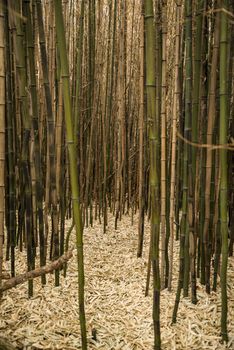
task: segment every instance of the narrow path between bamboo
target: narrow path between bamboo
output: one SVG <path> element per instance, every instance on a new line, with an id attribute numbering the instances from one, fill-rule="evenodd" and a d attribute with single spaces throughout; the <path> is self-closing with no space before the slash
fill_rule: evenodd
<path id="1" fill-rule="evenodd" d="M 93 228 L 84 229 L 84 242 L 86 283 L 85 288 L 88 338 L 88 349 L 117 350 L 151 350 L 153 345 L 152 304 L 152 285 L 149 297 L 144 297 L 147 266 L 150 228 L 147 222 L 145 232 L 146 242 L 144 242 L 142 258 L 136 258 L 137 240 L 137 215 L 132 226 L 130 216 L 124 216 L 118 226 L 118 230 L 114 231 L 114 218 L 109 214 L 110 219 L 107 232 L 103 235 L 103 225 L 95 222 Z M 39 278 L 35 280 L 35 293 L 33 298 L 27 300 L 27 284 L 21 285 L 4 293 L 0 314 L 0 335 L 5 337 L 20 348 L 35 349 L 62 349 L 71 350 L 80 349 L 80 332 L 78 322 L 77 284 L 77 272 L 75 252 L 73 258 L 68 262 L 67 279 L 61 278 L 61 286 L 54 288 L 54 274 L 48 275 L 48 284 L 42 289 Z M 178 315 L 178 320 L 176 325 L 171 326 L 171 318 L 174 305 L 178 266 L 175 258 L 172 286 L 172 292 L 162 291 L 161 304 L 162 348 L 166 350 L 201 349 L 226 349 L 220 342 L 220 294 L 211 293 L 210 297 L 198 283 L 197 295 L 199 300 L 197 305 L 192 305 L 189 298 L 182 299 Z M 231 257 L 229 264 L 229 284 L 228 288 L 229 300 L 229 330 L 230 334 L 229 349 L 233 349 L 234 343 L 234 291 L 232 287 L 234 282 L 234 259 Z M 19 273 L 25 270 L 25 253 L 16 252 L 18 262 L 15 272 Z M 176 241 L 174 253 L 176 258 L 178 252 L 178 244 Z M 75 239 L 74 231 L 71 236 L 71 246 Z M 66 232 L 72 224 L 70 220 L 67 224 Z"/>

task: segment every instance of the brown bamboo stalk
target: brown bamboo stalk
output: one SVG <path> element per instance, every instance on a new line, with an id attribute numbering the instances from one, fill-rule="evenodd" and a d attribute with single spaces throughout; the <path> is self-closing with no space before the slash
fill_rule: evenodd
<path id="1" fill-rule="evenodd" d="M 179 100 L 180 92 L 179 75 L 180 53 L 180 33 L 181 27 L 180 23 L 181 15 L 181 3 L 179 0 L 176 4 L 176 32 L 175 55 L 175 70 L 174 89 L 173 104 L 173 108 L 172 115 L 173 113 L 172 127 L 171 160 L 171 172 L 170 195 L 170 258 L 169 269 L 168 286 L 168 290 L 171 290 L 172 277 L 173 263 L 174 231 L 175 209 L 175 198 L 176 176 L 176 155 L 177 133 L 177 117 Z"/>
<path id="2" fill-rule="evenodd" d="M 138 234 L 138 245 L 137 256 L 140 257 L 142 256 L 143 241 L 144 233 L 144 196 L 143 198 L 144 185 L 143 181 L 144 175 L 144 157 L 143 159 L 144 151 L 144 94 L 144 10 L 142 5 L 141 17 L 140 28 L 140 81 L 139 79 L 140 87 L 140 99 L 139 122 L 139 195 L 138 199 L 139 203 L 139 211 Z"/>
<path id="3" fill-rule="evenodd" d="M 121 217 L 123 209 L 123 202 L 124 180 L 124 175 L 125 153 L 125 112 L 126 114 L 125 105 L 125 51 L 125 6 L 124 1 L 120 1 L 120 27 L 119 54 L 119 58 L 118 91 L 118 105 L 119 109 L 118 114 L 117 133 L 118 137 L 117 150 L 117 168 L 116 189 L 116 193 L 117 199 L 116 208 L 115 229 L 117 229 L 117 222 Z"/>

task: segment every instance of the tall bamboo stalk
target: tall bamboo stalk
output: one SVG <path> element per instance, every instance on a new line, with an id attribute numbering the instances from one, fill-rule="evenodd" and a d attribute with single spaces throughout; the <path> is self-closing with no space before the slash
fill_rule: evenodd
<path id="1" fill-rule="evenodd" d="M 160 281 L 159 258 L 159 233 L 160 217 L 159 194 L 159 179 L 157 159 L 159 148 L 159 135 L 158 120 L 156 120 L 156 89 L 155 72 L 156 74 L 155 65 L 155 32 L 154 21 L 153 4 L 152 0 L 144 0 L 145 14 L 146 46 L 145 45 L 146 53 L 146 83 L 147 105 L 147 111 L 149 123 L 149 136 L 150 158 L 150 173 L 149 182 L 150 186 L 151 208 L 152 255 L 151 256 L 153 272 L 153 313 L 154 335 L 154 349 L 157 350 L 161 349 L 160 324 Z"/>
<path id="2" fill-rule="evenodd" d="M 12 48 L 12 43 L 9 31 L 9 18 L 8 9 L 5 5 L 5 16 L 6 24 L 5 22 L 6 44 L 6 55 L 9 59 L 5 59 L 6 65 L 6 123 L 7 142 L 6 157 L 7 157 L 6 162 L 8 176 L 7 177 L 7 192 L 10 194 L 5 196 L 8 201 L 8 205 L 6 208 L 7 211 L 6 216 L 6 225 L 8 232 L 8 245 L 10 250 L 11 266 L 11 274 L 13 278 L 15 275 L 15 257 L 16 235 L 16 218 L 15 214 L 16 206 L 16 178 L 15 174 L 16 156 L 14 151 L 15 137 L 15 108 L 16 106 L 14 102 L 14 86 L 12 76 L 13 68 L 12 70 L 13 63 L 12 54 L 11 56 Z M 8 256 L 8 250 L 7 252 L 7 258 Z"/>
<path id="3" fill-rule="evenodd" d="M 196 265 L 197 243 L 197 215 L 196 215 L 198 203 L 198 197 L 196 189 L 198 188 L 199 177 L 197 176 L 198 172 L 197 165 L 197 148 L 193 146 L 190 151 L 189 164 L 189 231 L 190 261 L 191 283 L 191 295 L 193 304 L 197 302 L 196 291 Z M 191 140 L 198 143 L 199 127 L 200 96 L 201 92 L 201 66 L 202 49 L 204 42 L 203 38 L 204 24 L 204 17 L 205 1 L 202 0 L 197 2 L 196 10 L 195 29 L 196 29 L 194 53 L 194 71 L 193 78 L 192 101 Z"/>
<path id="4" fill-rule="evenodd" d="M 65 113 L 66 135 L 69 158 L 70 176 L 70 180 L 72 196 L 73 212 L 73 219 L 75 223 L 76 232 L 77 252 L 78 274 L 78 288 L 80 320 L 82 343 L 82 349 L 87 350 L 86 322 L 85 319 L 84 296 L 84 276 L 83 241 L 83 227 L 81 217 L 79 190 L 78 179 L 77 164 L 72 117 L 69 77 L 69 69 L 67 56 L 65 35 L 63 18 L 61 0 L 54 0 L 55 11 L 56 29 L 59 53 L 61 64 L 61 77 L 63 84 L 63 90 Z"/>
<path id="5" fill-rule="evenodd" d="M 4 224 L 5 196 L 5 102 L 6 104 L 5 97 L 5 38 L 5 23 L 4 8 L 4 4 L 3 0 L 1 0 L 0 3 L 0 287 L 2 284 L 3 256 L 4 229 Z"/>
<path id="6" fill-rule="evenodd" d="M 176 32 L 175 55 L 175 74 L 174 85 L 173 108 L 172 133 L 172 137 L 171 148 L 172 146 L 171 155 L 171 172 L 170 195 L 170 257 L 169 270 L 168 285 L 168 289 L 171 290 L 172 275 L 173 263 L 174 231 L 175 209 L 175 197 L 176 175 L 176 156 L 177 134 L 177 117 L 179 101 L 180 89 L 179 78 L 180 42 L 180 29 L 181 7 L 181 2 L 177 2 L 176 7 Z"/>
<path id="7" fill-rule="evenodd" d="M 172 322 L 176 322 L 177 313 L 179 304 L 182 287 L 184 288 L 184 296 L 188 296 L 189 264 L 189 242 L 188 219 L 188 169 L 189 147 L 185 141 L 184 145 L 183 160 L 183 184 L 182 213 L 180 231 L 180 261 L 179 276 L 176 297 L 174 309 L 173 311 Z M 192 73 L 191 59 L 192 59 L 191 53 L 192 44 L 191 39 L 192 21 L 192 11 L 191 4 L 190 0 L 186 0 L 185 5 L 185 48 L 186 52 L 185 75 L 185 93 L 185 110 L 184 133 L 184 137 L 189 140 L 191 135 L 190 113 L 191 109 L 191 95 Z"/>
<path id="8" fill-rule="evenodd" d="M 216 15 L 214 38 L 214 43 L 213 47 L 211 67 L 210 78 L 209 90 L 208 95 L 208 114 L 207 133 L 206 144 L 212 144 L 213 140 L 213 132 L 215 120 L 216 112 L 216 99 L 217 71 L 218 61 L 219 39 L 220 31 L 219 18 L 219 14 Z M 210 290 L 210 270 L 211 248 L 211 240 L 209 236 L 210 219 L 210 211 L 211 183 L 212 163 L 213 157 L 213 153 L 211 149 L 207 149 L 206 160 L 206 168 L 205 191 L 205 207 L 204 230 L 203 235 L 204 239 L 205 259 L 205 276 L 206 290 L 209 294 Z"/>
<path id="9" fill-rule="evenodd" d="M 108 6 L 109 4 L 109 10 L 108 33 L 107 56 L 106 76 L 105 87 L 105 94 L 104 111 L 102 121 L 103 119 L 103 126 L 102 124 L 103 134 L 103 178 L 104 176 L 103 183 L 102 201 L 103 203 L 103 222 L 104 232 L 106 232 L 106 228 L 108 220 L 107 203 L 107 182 L 108 160 L 108 152 L 109 132 L 110 124 L 111 100 L 108 94 L 108 90 L 110 86 L 112 77 L 110 75 L 113 69 L 113 66 L 110 67 L 111 57 L 111 34 L 112 14 L 112 10 L 113 2 L 114 1 L 110 0 Z M 114 38 L 113 43 L 112 49 L 114 50 Z M 113 21 L 116 22 L 116 14 Z M 113 39 L 115 34 L 113 32 Z M 115 9 L 116 7 L 116 1 L 115 3 Z M 109 106 L 109 111 L 107 110 Z"/>
<path id="10" fill-rule="evenodd" d="M 75 99 L 74 116 L 74 137 L 78 142 L 78 137 L 77 137 L 79 122 L 81 114 L 80 107 L 81 90 L 82 78 L 82 69 L 81 64 L 82 66 L 83 52 L 83 48 L 84 26 L 84 16 L 85 2 L 86 1 L 82 0 L 81 4 L 80 15 L 80 21 L 78 34 L 77 41 L 77 51 L 76 72 L 76 95 Z"/>
<path id="11" fill-rule="evenodd" d="M 24 1 L 24 7 L 25 15 L 27 19 L 26 24 L 26 35 L 28 50 L 29 60 L 30 82 L 30 90 L 32 109 L 32 118 L 34 137 L 34 152 L 33 154 L 35 166 L 36 186 L 36 199 L 37 213 L 35 222 L 35 227 L 37 227 L 37 219 L 39 224 L 40 255 L 40 266 L 44 266 L 46 261 L 45 252 L 44 226 L 43 213 L 43 194 L 42 173 L 41 169 L 42 165 L 41 160 L 41 153 L 39 141 L 39 114 L 38 107 L 37 88 L 36 75 L 35 58 L 35 54 L 33 32 L 33 27 L 31 15 L 30 4 L 28 1 Z M 45 274 L 42 278 L 42 283 L 45 284 L 46 280 Z"/>
<path id="12" fill-rule="evenodd" d="M 138 245 L 137 256 L 140 257 L 142 256 L 143 241 L 144 233 L 144 211 L 145 213 L 144 198 L 144 60 L 144 41 L 145 43 L 144 36 L 144 8 L 142 3 L 141 22 L 140 31 L 140 81 L 139 79 L 140 85 L 140 99 L 139 122 L 139 211 L 138 234 Z"/>
<path id="13" fill-rule="evenodd" d="M 125 69 L 126 71 L 125 62 L 125 10 L 125 1 L 121 0 L 120 3 L 120 28 L 119 53 L 118 68 L 119 72 L 118 77 L 118 104 L 119 108 L 118 115 L 117 131 L 118 139 L 118 158 L 117 165 L 116 188 L 116 194 L 117 198 L 116 209 L 115 227 L 117 230 L 117 222 L 121 217 L 123 210 L 123 202 L 124 180 L 125 151 L 125 112 L 126 114 L 125 105 L 125 96 L 126 92 L 125 79 Z"/>
<path id="14" fill-rule="evenodd" d="M 53 251 L 53 258 L 56 259 L 59 257 L 59 244 L 58 221 L 58 200 L 56 188 L 55 149 L 55 128 L 54 126 L 55 122 L 53 113 L 51 92 L 49 84 L 49 79 L 48 60 L 46 48 L 45 33 L 43 19 L 42 5 L 41 0 L 36 0 L 37 13 L 39 34 L 40 50 L 42 64 L 42 68 L 44 84 L 45 97 L 46 101 L 47 113 L 48 143 L 48 154 L 50 167 L 49 170 L 49 176 L 50 200 L 51 206 L 52 229 Z M 55 270 L 55 283 L 57 287 L 59 284 L 59 270 Z"/>
<path id="15" fill-rule="evenodd" d="M 233 256 L 234 240 L 234 175 L 233 177 L 234 171 L 234 156 L 233 152 L 229 152 L 229 157 L 230 161 L 229 162 L 230 166 L 229 175 L 230 173 L 229 180 L 230 191 L 229 194 L 229 225 L 230 233 L 229 252 L 229 256 Z M 231 83 L 231 92 L 232 90 L 231 97 L 232 95 L 231 100 L 230 119 L 229 128 L 230 126 L 230 135 L 234 136 L 234 46 L 233 44 L 230 48 L 231 68 L 231 79 L 230 77 Z M 230 37 L 231 38 L 230 42 L 233 43 L 234 41 L 234 29 L 232 25 Z M 233 4 L 232 9 L 234 9 L 234 5 Z"/>
<path id="16" fill-rule="evenodd" d="M 227 312 L 228 308 L 227 301 L 227 274 L 228 252 L 228 239 L 227 216 L 227 149 L 220 149 L 220 166 L 221 170 L 220 185 L 220 218 L 222 245 L 221 282 L 221 297 L 222 301 L 221 320 L 221 326 L 222 338 L 225 342 L 228 340 L 227 325 Z M 222 11 L 220 15 L 220 73 L 219 77 L 220 81 L 220 114 L 219 137 L 219 144 L 226 144 L 228 140 L 227 138 L 228 106 L 228 93 L 227 89 L 228 79 L 227 69 L 228 49 L 228 20 L 226 12 Z M 228 10 L 228 0 L 221 0 L 221 7 Z"/>
<path id="17" fill-rule="evenodd" d="M 11 18 L 11 23 L 12 27 L 16 28 L 14 44 L 15 44 L 16 60 L 16 69 L 18 76 L 19 102 L 20 113 L 22 120 L 23 135 L 22 140 L 22 150 L 20 162 L 20 188 L 21 204 L 19 218 L 19 222 L 26 234 L 25 236 L 25 240 L 27 248 L 27 262 L 29 271 L 34 269 L 35 259 L 35 249 L 33 233 L 33 223 L 32 200 L 32 187 L 30 169 L 29 151 L 31 127 L 31 115 L 29 109 L 30 108 L 27 77 L 27 70 L 25 58 L 26 57 L 26 47 L 24 46 L 25 28 L 21 14 L 21 7 L 19 2 L 15 3 L 9 1 L 9 10 L 15 14 Z M 33 282 L 32 279 L 29 283 L 29 288 L 28 292 L 29 296 L 33 296 Z"/>
<path id="18" fill-rule="evenodd" d="M 194 191 L 192 178 L 191 163 L 192 160 L 191 155 L 191 148 L 186 142 L 184 145 L 183 184 L 183 214 L 185 219 L 183 232 L 180 234 L 184 236 L 184 275 L 183 288 L 184 296 L 188 296 L 189 273 L 190 269 L 189 242 L 190 234 L 193 234 L 193 225 L 194 221 L 193 204 L 194 204 L 193 197 L 193 191 Z M 185 98 L 185 114 L 184 131 L 184 135 L 186 139 L 191 140 L 191 132 L 192 128 L 191 119 L 192 95 L 192 4 L 190 0 L 186 0 L 185 3 L 185 72 L 185 92 L 184 90 Z"/>
<path id="19" fill-rule="evenodd" d="M 199 238 L 198 247 L 199 245 L 198 265 L 197 272 L 200 277 L 201 284 L 205 284 L 205 258 L 204 241 L 203 232 L 205 212 L 205 153 L 205 149 L 201 149 L 199 153 L 200 160 L 199 169 L 200 178 L 199 193 L 200 197 L 198 206 L 199 210 L 199 215 L 198 228 Z M 208 82 L 208 81 L 203 79 L 201 80 L 200 107 L 200 137 L 199 141 L 202 143 L 206 143 L 206 133 L 207 125 L 206 121 L 207 111 Z M 204 20 L 202 54 L 202 63 L 203 61 L 202 70 L 202 75 L 207 75 L 208 67 L 208 59 L 207 55 L 208 47 L 208 30 L 209 26 L 207 17 L 205 15 Z"/>
<path id="20" fill-rule="evenodd" d="M 162 3 L 162 63 L 161 70 L 162 74 L 161 85 L 161 144 L 161 205 L 161 267 L 161 288 L 163 289 L 165 286 L 166 268 L 165 263 L 166 265 L 166 203 L 167 205 L 166 196 L 167 185 L 166 176 L 166 170 L 167 166 L 166 159 L 167 161 L 166 138 L 167 130 L 166 99 L 167 77 L 167 71 L 166 67 L 167 63 L 167 12 L 166 14 L 167 6 L 167 1 L 163 0 Z"/>

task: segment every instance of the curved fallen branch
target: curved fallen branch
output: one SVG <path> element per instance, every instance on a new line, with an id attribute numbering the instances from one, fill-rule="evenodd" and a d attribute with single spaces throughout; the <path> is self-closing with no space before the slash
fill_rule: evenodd
<path id="1" fill-rule="evenodd" d="M 17 286 L 18 285 L 30 279 L 32 279 L 51 272 L 59 268 L 71 258 L 73 254 L 72 255 L 72 250 L 69 250 L 63 255 L 61 257 L 54 261 L 50 264 L 22 274 L 20 274 L 6 281 L 0 288 L 0 292 L 2 292 Z"/>

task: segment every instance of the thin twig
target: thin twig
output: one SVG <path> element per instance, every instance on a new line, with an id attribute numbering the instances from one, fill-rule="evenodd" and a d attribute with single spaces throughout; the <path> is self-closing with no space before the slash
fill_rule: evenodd
<path id="1" fill-rule="evenodd" d="M 232 151 L 234 151 L 234 144 L 233 142 L 231 143 L 221 145 L 207 144 L 201 144 L 189 141 L 189 140 L 185 138 L 177 131 L 177 135 L 181 140 L 190 145 L 194 147 L 201 148 L 206 148 L 213 151 L 214 150 L 220 149 L 224 149 Z"/>

